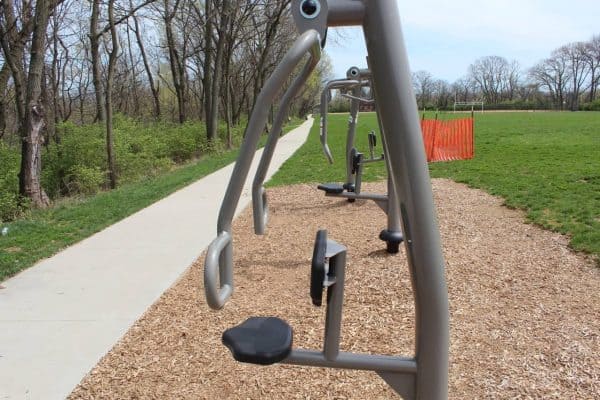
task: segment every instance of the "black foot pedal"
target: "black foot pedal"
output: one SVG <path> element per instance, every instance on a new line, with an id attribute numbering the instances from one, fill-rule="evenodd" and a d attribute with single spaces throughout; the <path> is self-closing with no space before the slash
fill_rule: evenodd
<path id="1" fill-rule="evenodd" d="M 386 249 L 389 254 L 395 254 L 399 252 L 399 246 L 403 239 L 402 233 L 397 231 L 382 230 L 379 236 L 380 240 L 386 241 L 387 245 Z"/>
<path id="2" fill-rule="evenodd" d="M 335 183 L 326 183 L 318 185 L 318 189 L 324 191 L 329 194 L 339 194 L 343 193 L 344 189 L 343 185 L 342 185 Z"/>
<path id="3" fill-rule="evenodd" d="M 293 337 L 293 332 L 291 327 L 284 321 L 275 317 L 251 317 L 241 324 L 225 331 L 222 336 L 222 342 L 231 352 L 235 360 L 242 362 L 263 365 L 270 365 L 281 361 L 288 357 L 292 349 Z"/>

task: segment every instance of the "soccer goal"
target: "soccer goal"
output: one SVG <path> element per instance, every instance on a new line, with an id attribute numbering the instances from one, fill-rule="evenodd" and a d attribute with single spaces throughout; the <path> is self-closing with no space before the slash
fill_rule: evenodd
<path id="1" fill-rule="evenodd" d="M 482 101 L 454 101 L 453 111 L 456 112 L 457 106 L 460 107 L 471 107 L 471 112 L 473 112 L 475 108 L 475 107 L 480 108 L 482 113 L 484 110 L 484 102 Z"/>

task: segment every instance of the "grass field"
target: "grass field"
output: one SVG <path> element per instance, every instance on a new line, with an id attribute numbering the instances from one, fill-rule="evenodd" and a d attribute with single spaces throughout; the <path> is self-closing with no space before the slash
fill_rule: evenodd
<path id="1" fill-rule="evenodd" d="M 86 198 L 64 200 L 49 209 L 32 211 L 27 217 L 0 225 L 9 229 L 8 236 L 0 236 L 0 282 L 26 268 L 43 258 L 51 256 L 64 248 L 90 236 L 112 224 L 117 222 L 201 178 L 235 161 L 238 151 L 234 150 L 221 154 L 209 156 L 165 174 L 138 182 L 121 186 L 117 189 Z M 295 120 L 285 128 L 286 132 L 299 125 L 303 121 Z M 263 146 L 267 136 L 263 136 L 260 142 Z"/>
<path id="2" fill-rule="evenodd" d="M 430 164 L 431 177 L 446 177 L 504 198 L 507 206 L 524 210 L 529 220 L 542 226 L 569 235 L 573 249 L 600 256 L 600 113 L 594 112 L 564 113 L 542 112 L 538 113 L 494 113 L 476 114 L 475 132 L 476 136 L 474 160 Z M 314 124 L 308 141 L 281 169 L 273 178 L 269 185 L 278 185 L 305 182 L 339 182 L 345 177 L 344 156 L 347 114 L 330 115 L 329 122 L 329 134 L 330 144 L 335 160 L 335 164 L 329 167 L 322 152 L 318 138 L 318 123 Z M 361 114 L 358 127 L 358 149 L 367 152 L 367 132 L 376 127 L 375 114 Z M 368 181 L 383 179 L 387 174 L 382 163 L 367 167 L 363 178 Z M 442 114 L 439 118 L 454 118 L 462 115 Z"/>

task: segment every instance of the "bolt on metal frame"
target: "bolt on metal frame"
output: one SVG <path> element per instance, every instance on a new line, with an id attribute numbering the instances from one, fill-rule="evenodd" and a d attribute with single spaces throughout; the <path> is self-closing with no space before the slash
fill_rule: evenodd
<path id="1" fill-rule="evenodd" d="M 372 88 L 376 99 L 384 147 L 386 151 L 391 187 L 397 195 L 405 239 L 405 245 L 415 301 L 415 351 L 413 357 L 367 355 L 340 353 L 328 360 L 322 352 L 293 351 L 285 362 L 307 365 L 370 370 L 376 371 L 395 391 L 407 399 L 431 400 L 446 399 L 448 394 L 449 319 L 447 290 L 444 272 L 444 263 L 418 114 L 396 0 L 292 0 L 292 13 L 300 35 L 267 82 L 257 100 L 246 131 L 246 135 L 225 196 L 218 221 L 218 236 L 208 248 L 205 263 L 205 288 L 208 305 L 214 308 L 221 308 L 233 291 L 233 251 L 231 233 L 231 224 L 259 137 L 267 118 L 268 109 L 279 89 L 305 54 L 310 53 L 309 63 L 316 62 L 320 54 L 320 43 L 328 27 L 343 26 L 362 26 L 367 46 L 369 67 L 372 73 Z M 303 9 L 306 1 L 319 4 L 318 11 L 309 16 Z"/>

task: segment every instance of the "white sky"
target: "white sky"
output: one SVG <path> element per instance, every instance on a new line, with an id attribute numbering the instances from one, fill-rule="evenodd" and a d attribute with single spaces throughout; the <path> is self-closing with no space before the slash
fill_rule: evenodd
<path id="1" fill-rule="evenodd" d="M 469 65 L 479 57 L 494 55 L 517 60 L 523 68 L 529 68 L 542 59 L 549 56 L 552 50 L 564 44 L 575 41 L 587 41 L 595 34 L 600 34 L 600 0 L 519 0 L 490 0 L 486 1 L 448 0 L 398 0 L 399 8 L 412 71 L 427 70 L 437 78 L 445 79 L 451 82 L 465 75 Z M 332 59 L 335 77 L 343 76 L 349 67 L 355 65 L 364 67 L 366 53 L 362 31 L 358 28 L 343 28 L 343 39 L 327 41 L 326 51 Z M 334 39 L 335 34 L 331 28 L 330 33 Z"/>

